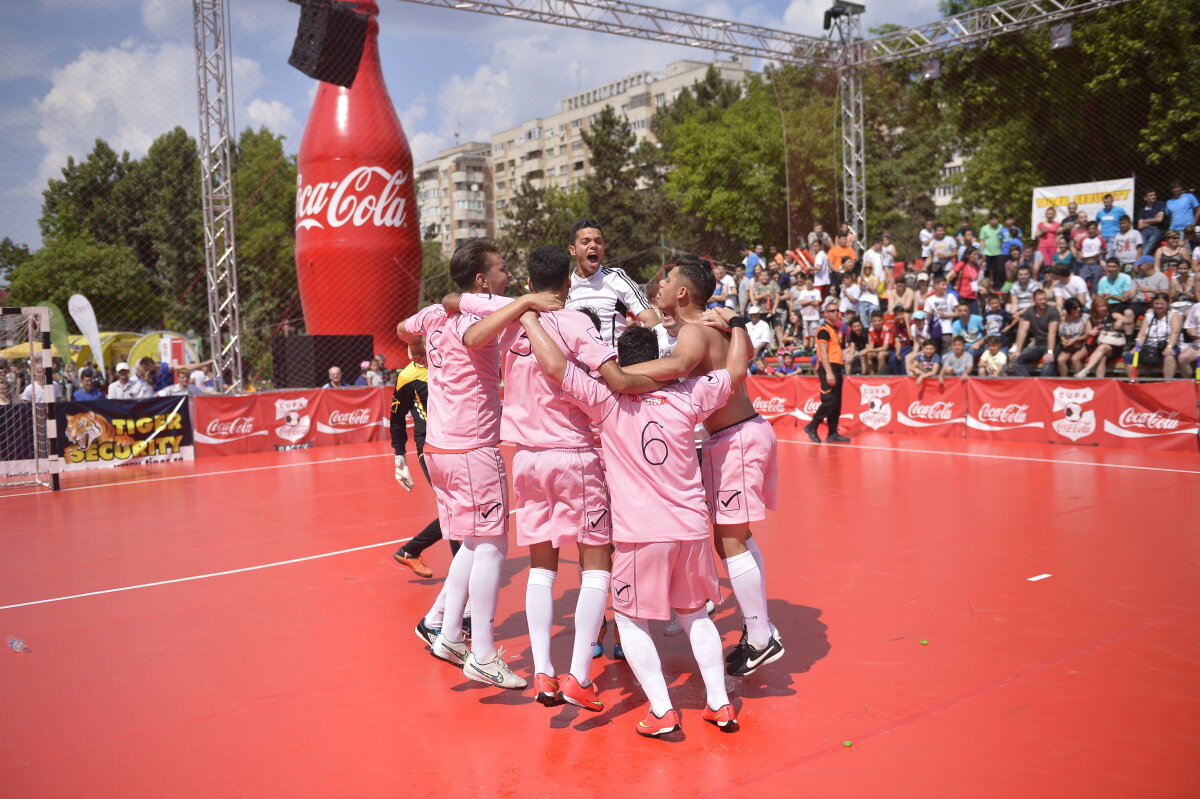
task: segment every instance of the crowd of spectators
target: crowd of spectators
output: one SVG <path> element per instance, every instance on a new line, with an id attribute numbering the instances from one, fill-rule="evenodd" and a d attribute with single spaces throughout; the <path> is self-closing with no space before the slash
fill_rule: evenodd
<path id="1" fill-rule="evenodd" d="M 717 287 L 709 306 L 724 305 L 749 315 L 748 332 L 756 351 L 751 374 L 789 376 L 813 369 L 815 337 L 825 302 L 836 302 L 841 313 L 841 333 L 848 374 L 908 375 L 918 380 L 1000 376 L 1103 377 L 1138 361 L 1140 376 L 1187 377 L 1200 363 L 1200 201 L 1176 182 L 1167 201 L 1159 201 L 1155 191 L 1147 191 L 1139 208 L 1118 208 L 1109 194 L 1093 220 L 1071 203 L 1062 219 L 1051 206 L 1028 236 L 1012 215 L 990 214 L 978 228 L 965 216 L 953 232 L 938 220 L 928 219 L 909 253 L 902 253 L 886 231 L 864 247 L 844 224 L 832 237 L 819 224 L 793 249 L 747 245 L 732 273 L 716 264 Z"/>
<path id="2" fill-rule="evenodd" d="M 141 399 L 158 396 L 194 395 L 215 392 L 212 361 L 173 367 L 144 356 L 131 371 L 129 363 L 121 362 L 106 376 L 91 362 L 76 370 L 56 358 L 53 365 L 53 378 L 51 389 L 55 401 L 69 400 L 83 402 L 107 399 Z M 47 390 L 41 368 L 31 369 L 28 359 L 0 360 L 0 405 L 46 401 Z"/>

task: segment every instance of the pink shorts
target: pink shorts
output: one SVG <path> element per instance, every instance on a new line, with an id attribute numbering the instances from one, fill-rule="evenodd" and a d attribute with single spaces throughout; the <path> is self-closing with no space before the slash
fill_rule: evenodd
<path id="1" fill-rule="evenodd" d="M 771 424 L 758 415 L 713 433 L 704 441 L 702 449 L 702 475 L 710 517 L 714 524 L 741 524 L 765 519 L 766 510 L 776 509 L 777 439 Z"/>
<path id="2" fill-rule="evenodd" d="M 719 604 L 720 594 L 712 541 L 707 536 L 703 539 L 644 543 L 614 542 L 611 584 L 612 603 L 614 610 L 627 616 L 643 619 L 670 620 L 672 609 L 695 609 L 703 606 L 708 599 Z"/>
<path id="3" fill-rule="evenodd" d="M 449 539 L 459 540 L 471 536 L 507 535 L 509 504 L 505 464 L 497 447 L 484 447 L 461 453 L 436 453 L 425 450 L 424 459 L 437 502 L 439 519 L 443 536 Z"/>
<path id="4" fill-rule="evenodd" d="M 611 542 L 611 519 L 608 494 L 599 454 L 592 448 L 531 449 L 518 447 L 513 460 L 517 542 L 521 547 L 550 541 L 556 549 L 572 543 L 603 547 Z"/>

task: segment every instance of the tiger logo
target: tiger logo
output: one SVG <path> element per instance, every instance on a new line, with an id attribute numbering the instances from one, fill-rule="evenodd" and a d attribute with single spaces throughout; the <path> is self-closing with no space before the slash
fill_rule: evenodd
<path id="1" fill-rule="evenodd" d="M 69 442 L 64 457 L 69 459 L 73 450 L 83 451 L 93 446 L 105 443 L 124 444 L 134 444 L 135 438 L 125 435 L 118 435 L 110 420 L 95 412 L 86 412 L 68 416 L 65 428 L 66 436 Z"/>

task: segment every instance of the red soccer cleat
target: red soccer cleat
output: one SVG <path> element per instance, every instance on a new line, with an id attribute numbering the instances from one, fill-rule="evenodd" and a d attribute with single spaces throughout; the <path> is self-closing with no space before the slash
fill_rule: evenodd
<path id="1" fill-rule="evenodd" d="M 566 702 L 592 712 L 599 712 L 604 709 L 604 703 L 598 699 L 598 691 L 593 680 L 588 686 L 581 685 L 572 674 L 567 673 L 557 678 L 563 700 Z"/>
<path id="2" fill-rule="evenodd" d="M 727 704 L 716 710 L 706 707 L 702 716 L 703 720 L 716 726 L 723 732 L 730 733 L 736 732 L 739 728 L 735 710 L 731 704 Z"/>
<path id="3" fill-rule="evenodd" d="M 534 678 L 535 700 L 547 708 L 564 704 L 564 699 L 560 692 L 559 684 L 554 677 L 541 673 L 537 673 Z"/>
<path id="4" fill-rule="evenodd" d="M 658 737 L 681 730 L 681 718 L 678 710 L 670 709 L 660 717 L 654 714 L 652 708 L 648 708 L 645 718 L 639 722 L 635 729 L 638 734 L 647 737 Z"/>

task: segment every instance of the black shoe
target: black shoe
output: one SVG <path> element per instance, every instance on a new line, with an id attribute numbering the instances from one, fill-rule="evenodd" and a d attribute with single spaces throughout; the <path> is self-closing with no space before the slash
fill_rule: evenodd
<path id="1" fill-rule="evenodd" d="M 462 623 L 462 628 L 465 640 L 469 642 L 471 640 L 472 632 L 472 616 L 464 616 Z"/>
<path id="2" fill-rule="evenodd" d="M 803 429 L 813 443 L 822 443 L 815 426 L 810 423 L 810 424 L 803 426 Z"/>
<path id="3" fill-rule="evenodd" d="M 440 633 L 440 629 L 431 627 L 427 625 L 424 617 L 422 617 L 415 629 L 416 635 L 426 644 L 431 647 L 438 634 Z"/>
<path id="4" fill-rule="evenodd" d="M 826 441 L 830 443 L 851 443 L 849 438 L 836 433 L 831 433 L 833 434 L 828 435 Z"/>
<path id="5" fill-rule="evenodd" d="M 747 643 L 748 638 L 746 626 L 743 624 L 742 633 L 739 642 L 730 653 L 726 655 L 725 660 L 726 664 L 731 664 L 741 657 L 741 650 Z"/>
<path id="6" fill-rule="evenodd" d="M 727 674 L 734 676 L 748 676 L 762 666 L 776 661 L 784 654 L 785 650 L 777 637 L 772 637 L 763 649 L 757 649 L 748 642 L 737 649 L 738 657 L 727 666 Z"/>

